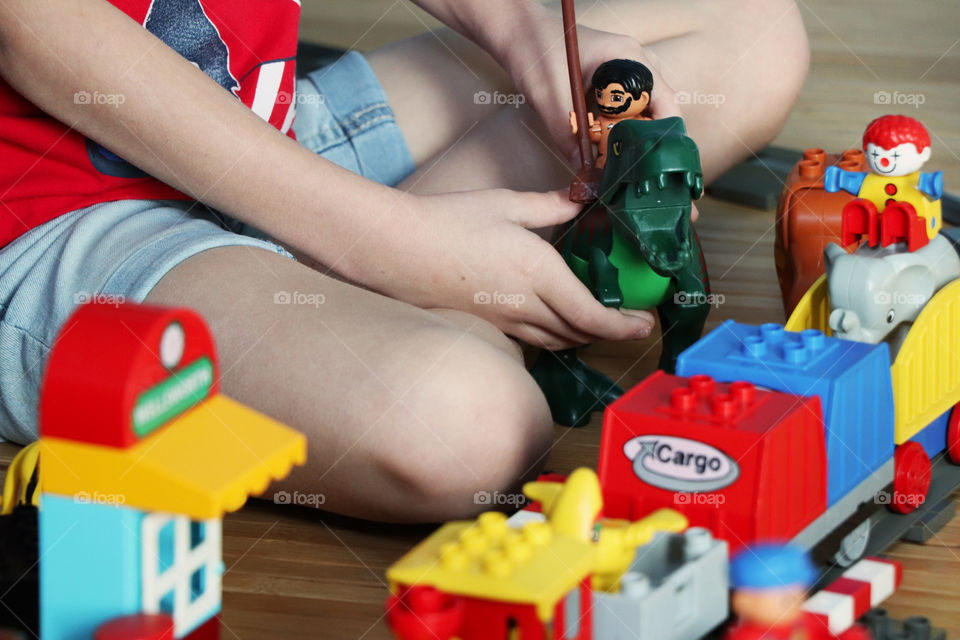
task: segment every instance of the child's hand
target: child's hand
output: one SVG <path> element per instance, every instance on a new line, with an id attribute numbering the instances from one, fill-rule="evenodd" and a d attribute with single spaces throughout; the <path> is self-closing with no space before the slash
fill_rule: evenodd
<path id="1" fill-rule="evenodd" d="M 403 203 L 411 215 L 388 215 L 384 224 L 371 232 L 376 246 L 362 247 L 368 267 L 354 274 L 365 285 L 390 296 L 426 308 L 455 308 L 483 317 L 505 332 L 533 345 L 556 349 L 603 339 L 623 340 L 647 337 L 654 323 L 650 312 L 622 311 L 602 306 L 571 271 L 555 248 L 530 230 L 558 224 L 575 217 L 580 207 L 568 201 L 565 192 L 523 193 L 500 189 L 424 196 L 402 195 Z"/>

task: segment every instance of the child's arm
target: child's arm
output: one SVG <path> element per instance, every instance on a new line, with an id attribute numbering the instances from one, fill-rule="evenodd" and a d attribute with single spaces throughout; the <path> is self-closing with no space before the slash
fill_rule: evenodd
<path id="1" fill-rule="evenodd" d="M 0 5 L 0 74 L 17 90 L 40 108 L 168 184 L 262 229 L 358 283 L 413 304 L 464 309 L 487 318 L 503 330 L 528 341 L 557 347 L 598 337 L 624 339 L 649 333 L 651 317 L 630 317 L 596 303 L 551 247 L 526 229 L 568 220 L 577 210 L 559 194 L 527 194 L 501 190 L 419 197 L 381 186 L 319 158 L 267 124 L 190 63 L 105 0 L 4 0 Z M 519 307 L 474 304 L 474 296 L 484 290 L 524 295 L 525 303 Z M 75 92 L 92 91 L 125 96 L 122 104 L 75 104 Z"/>

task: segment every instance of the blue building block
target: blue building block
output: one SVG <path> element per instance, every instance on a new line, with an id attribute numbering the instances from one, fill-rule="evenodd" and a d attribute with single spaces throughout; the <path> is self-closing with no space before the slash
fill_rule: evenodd
<path id="1" fill-rule="evenodd" d="M 89 640 L 97 627 L 115 617 L 141 612 L 145 609 L 142 599 L 144 521 L 151 513 L 119 505 L 96 503 L 98 493 L 67 496 L 44 493 L 39 511 L 40 571 L 40 625 L 42 637 L 57 640 Z M 176 637 L 184 637 L 219 611 L 221 604 L 219 581 L 224 569 L 219 554 L 220 543 L 217 537 L 215 564 L 212 569 L 215 583 L 208 583 L 206 565 L 189 577 L 189 606 L 197 606 L 192 616 L 194 622 L 181 624 Z M 174 537 L 174 523 L 172 519 L 156 536 L 157 568 L 162 573 L 185 558 L 176 558 L 177 545 Z M 183 541 L 186 552 L 191 553 L 210 536 L 206 522 L 190 522 L 188 540 Z M 173 586 L 161 601 L 160 610 L 176 617 Z M 205 594 L 209 595 L 201 602 L 195 602 Z M 214 535 L 220 535 L 218 526 Z"/>
<path id="2" fill-rule="evenodd" d="M 140 612 L 140 543 L 137 539 L 144 512 L 121 506 L 82 502 L 75 497 L 43 494 L 39 516 L 40 598 L 40 628 L 43 639 L 60 640 L 89 640 L 97 627 L 113 617 Z"/>
<path id="3" fill-rule="evenodd" d="M 894 420 L 889 351 L 887 344 L 874 345 L 827 337 L 817 330 L 787 332 L 778 324 L 747 325 L 728 320 L 680 355 L 677 366 L 678 375 L 706 374 L 722 382 L 743 380 L 768 388 L 803 396 L 819 396 L 822 406 L 826 435 L 828 507 L 849 492 L 861 481 L 894 455 Z"/>

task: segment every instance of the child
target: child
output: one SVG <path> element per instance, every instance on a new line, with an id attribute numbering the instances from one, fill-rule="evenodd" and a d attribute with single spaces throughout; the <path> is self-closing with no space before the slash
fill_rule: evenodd
<path id="1" fill-rule="evenodd" d="M 293 67 L 300 0 L 5 0 L 0 5 L 0 197 L 0 435 L 20 443 L 36 438 L 36 400 L 46 356 L 61 324 L 77 303 L 89 298 L 190 306 L 206 317 L 219 344 L 224 391 L 308 434 L 309 463 L 286 487 L 324 495 L 326 509 L 361 517 L 414 521 L 459 517 L 481 510 L 474 492 L 512 491 L 542 466 L 553 436 L 548 409 L 511 338 L 550 350 L 602 339 L 625 340 L 648 336 L 653 318 L 602 307 L 571 273 L 555 250 L 533 231 L 568 221 L 578 209 L 564 197 L 575 153 L 567 115 L 570 102 L 559 12 L 532 0 L 418 0 L 418 4 L 451 27 L 361 55 L 354 52 L 294 84 Z M 809 52 L 798 12 L 789 0 L 642 2 L 622 0 L 580 6 L 580 46 L 586 75 L 609 58 L 638 59 L 653 70 L 655 85 L 651 117 L 683 114 L 700 150 L 707 180 L 775 136 L 803 82 Z M 724 101 L 689 99 L 713 94 Z"/>

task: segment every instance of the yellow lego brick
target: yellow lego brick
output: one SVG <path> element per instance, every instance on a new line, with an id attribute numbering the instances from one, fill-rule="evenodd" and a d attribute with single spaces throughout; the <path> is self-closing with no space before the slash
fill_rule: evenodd
<path id="1" fill-rule="evenodd" d="M 919 182 L 919 171 L 903 176 L 885 176 L 871 173 L 866 176 L 857 197 L 869 200 L 874 203 L 881 215 L 887 200 L 891 198 L 911 204 L 914 208 L 918 216 L 924 217 L 927 221 L 926 227 L 929 240 L 938 234 L 942 226 L 941 221 L 941 200 L 934 200 L 916 188 Z M 885 189 L 888 184 L 896 185 L 897 191 L 893 197 L 886 193 Z"/>
<path id="2" fill-rule="evenodd" d="M 196 520 L 222 517 L 223 513 L 241 508 L 248 496 L 263 492 L 271 480 L 286 476 L 293 465 L 304 464 L 306 456 L 306 439 L 302 434 L 223 395 L 217 395 L 205 401 L 127 450 L 55 438 L 43 438 L 41 444 L 40 484 L 44 492 L 69 496 L 83 493 L 91 496 L 96 492 L 107 495 L 114 502 L 145 510 L 182 514 Z"/>
<path id="3" fill-rule="evenodd" d="M 496 512 L 486 512 L 475 521 L 447 523 L 388 569 L 387 576 L 392 585 L 429 585 L 447 593 L 498 601 L 534 605 L 541 620 L 550 621 L 557 603 L 590 573 L 594 551 L 592 543 L 556 532 L 548 522 L 529 522 L 519 531 L 507 526 L 506 515 Z"/>
<path id="4" fill-rule="evenodd" d="M 593 568 L 592 587 L 596 590 L 615 592 L 619 590 L 620 580 L 634 559 L 638 548 L 650 542 L 657 532 L 682 532 L 689 526 L 687 518 L 675 510 L 663 508 L 636 522 L 621 520 L 603 520 L 600 525 Z"/>
<path id="5" fill-rule="evenodd" d="M 924 306 L 907 335 L 891 368 L 895 411 L 894 441 L 898 444 L 905 442 L 957 403 L 960 399 L 960 362 L 955 354 L 960 341 L 960 281 L 954 281 L 944 287 Z"/>
<path id="6" fill-rule="evenodd" d="M 831 310 L 828 286 L 825 275 L 821 275 L 811 286 L 802 297 L 784 326 L 787 331 L 799 332 L 808 329 L 818 329 L 827 336 L 833 336 L 832 330 L 829 326 L 829 317 Z"/>
<path id="7" fill-rule="evenodd" d="M 524 494 L 531 499 L 541 503 L 543 512 L 548 518 L 555 531 L 580 540 L 587 541 L 591 540 L 594 524 L 602 506 L 602 497 L 598 478 L 595 472 L 588 468 L 578 468 L 571 473 L 564 483 L 552 482 L 528 482 L 523 487 Z"/>

